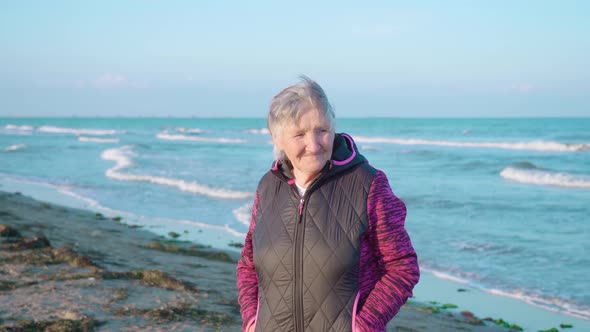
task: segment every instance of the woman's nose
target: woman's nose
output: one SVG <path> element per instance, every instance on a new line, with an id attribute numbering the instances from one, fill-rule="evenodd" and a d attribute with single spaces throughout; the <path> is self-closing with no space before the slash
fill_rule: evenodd
<path id="1" fill-rule="evenodd" d="M 310 151 L 311 152 L 318 152 L 321 148 L 320 144 L 320 140 L 318 136 L 312 134 L 311 136 L 310 134 L 306 145 L 306 150 Z"/>

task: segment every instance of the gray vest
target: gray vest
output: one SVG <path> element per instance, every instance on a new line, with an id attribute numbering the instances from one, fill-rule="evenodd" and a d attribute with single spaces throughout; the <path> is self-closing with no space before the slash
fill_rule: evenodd
<path id="1" fill-rule="evenodd" d="M 329 331 L 340 332 L 352 330 L 353 306 L 358 290 L 358 279 L 361 237 L 368 228 L 367 211 L 367 197 L 376 171 L 364 162 L 350 168 L 339 171 L 330 171 L 307 189 L 303 203 L 294 185 L 289 185 L 286 178 L 280 171 L 268 172 L 262 179 L 258 188 L 259 201 L 257 207 L 256 226 L 253 236 L 254 260 L 258 278 L 259 292 L 259 302 L 256 323 L 256 331 L 285 331 L 294 332 L 313 331 L 322 332 Z"/>

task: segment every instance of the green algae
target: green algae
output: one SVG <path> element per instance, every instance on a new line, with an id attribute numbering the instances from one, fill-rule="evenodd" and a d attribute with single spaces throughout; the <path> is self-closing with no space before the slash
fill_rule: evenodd
<path id="1" fill-rule="evenodd" d="M 208 325 L 219 328 L 220 327 L 233 325 L 237 322 L 235 318 L 226 314 L 192 307 L 192 305 L 187 303 L 179 303 L 181 304 L 165 305 L 161 307 L 148 309 L 140 309 L 125 307 L 116 308 L 112 310 L 112 313 L 117 316 L 142 316 L 159 323 L 163 323 L 185 321 L 194 321 L 203 326 L 207 326 Z"/>
<path id="2" fill-rule="evenodd" d="M 59 332 L 87 332 L 92 331 L 99 325 L 97 321 L 89 317 L 83 317 L 82 319 L 76 320 L 65 319 L 46 321 L 27 320 L 19 321 L 12 326 L 4 326 L 0 327 L 0 332 L 21 332 L 36 331 Z"/>
<path id="3" fill-rule="evenodd" d="M 235 262 L 227 253 L 219 251 L 205 250 L 201 247 L 197 246 L 192 246 L 189 248 L 184 248 L 174 245 L 167 245 L 157 242 L 153 242 L 146 245 L 145 244 L 145 248 L 166 252 L 184 255 L 188 256 L 192 256 L 201 257 L 206 259 L 226 262 L 235 263 Z"/>
<path id="4" fill-rule="evenodd" d="M 193 284 L 176 279 L 164 272 L 157 270 L 138 270 L 140 271 L 122 272 L 101 271 L 96 277 L 107 280 L 122 279 L 138 280 L 143 285 L 151 287 L 156 287 L 171 290 L 175 290 L 195 292 L 199 290 Z"/>

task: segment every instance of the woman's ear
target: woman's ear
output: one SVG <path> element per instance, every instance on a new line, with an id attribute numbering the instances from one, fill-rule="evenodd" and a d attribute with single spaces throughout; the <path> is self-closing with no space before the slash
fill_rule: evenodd
<path id="1" fill-rule="evenodd" d="M 280 151 L 284 150 L 283 149 L 283 144 L 282 144 L 280 136 L 276 133 L 272 133 L 271 131 L 272 142 L 274 146 L 275 150 Z"/>

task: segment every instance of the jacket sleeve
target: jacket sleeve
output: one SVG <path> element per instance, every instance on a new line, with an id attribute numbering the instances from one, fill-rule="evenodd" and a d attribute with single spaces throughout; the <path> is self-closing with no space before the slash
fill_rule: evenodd
<path id="1" fill-rule="evenodd" d="M 367 232 L 369 247 L 381 270 L 374 286 L 369 292 L 361 308 L 357 313 L 356 325 L 360 331 L 385 331 L 386 325 L 398 312 L 412 294 L 412 290 L 419 280 L 419 269 L 416 255 L 407 232 L 404 227 L 406 212 L 405 204 L 393 194 L 386 176 L 383 172 L 377 171 L 368 196 L 367 209 L 369 224 Z"/>
<path id="2" fill-rule="evenodd" d="M 252 219 L 246 236 L 244 248 L 241 253 L 241 257 L 237 264 L 237 276 L 238 302 L 240 306 L 240 311 L 242 318 L 242 331 L 248 331 L 250 327 L 255 324 L 258 302 L 258 281 L 253 259 L 253 254 L 252 237 L 256 224 L 256 220 L 258 200 L 258 193 L 256 193 L 252 213 Z"/>

